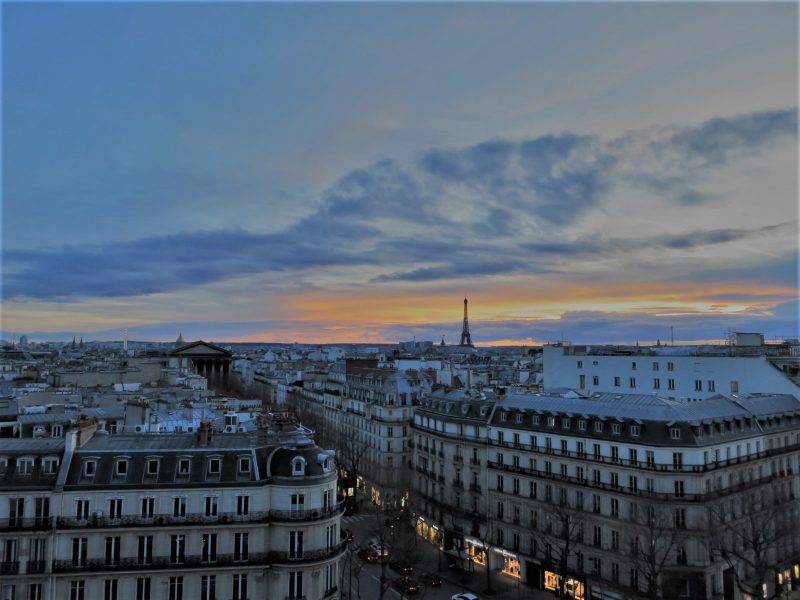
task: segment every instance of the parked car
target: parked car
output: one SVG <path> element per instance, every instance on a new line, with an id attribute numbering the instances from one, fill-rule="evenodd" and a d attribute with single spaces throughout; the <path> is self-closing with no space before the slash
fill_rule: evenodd
<path id="1" fill-rule="evenodd" d="M 408 595 L 414 595 L 419 593 L 419 587 L 418 583 L 414 580 L 408 577 L 402 577 L 393 581 L 391 585 L 396 589 Z"/>
<path id="2" fill-rule="evenodd" d="M 388 566 L 404 576 L 408 576 L 412 575 L 414 571 L 414 567 L 410 565 L 396 561 L 389 561 Z"/>
<path id="3" fill-rule="evenodd" d="M 480 600 L 478 596 L 469 592 L 464 592 L 453 595 L 450 600 Z"/>
<path id="4" fill-rule="evenodd" d="M 371 540 L 368 544 L 368 547 L 379 557 L 389 557 L 389 549 L 375 540 Z"/>
<path id="5" fill-rule="evenodd" d="M 419 576 L 420 582 L 430 587 L 442 587 L 442 579 L 438 575 L 431 573 L 424 573 Z"/>

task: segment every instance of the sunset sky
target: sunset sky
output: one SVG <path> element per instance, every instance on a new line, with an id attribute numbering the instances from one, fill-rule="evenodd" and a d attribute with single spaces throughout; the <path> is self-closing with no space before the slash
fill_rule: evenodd
<path id="1" fill-rule="evenodd" d="M 474 343 L 530 344 L 558 340 L 625 343 L 676 340 L 722 339 L 728 329 L 764 332 L 768 338 L 798 336 L 798 5 L 794 3 L 283 4 L 279 3 L 2 3 L 2 338 L 121 339 L 125 327 L 132 339 L 237 341 L 392 342 L 411 339 L 458 342 L 463 298 L 468 295 Z"/>

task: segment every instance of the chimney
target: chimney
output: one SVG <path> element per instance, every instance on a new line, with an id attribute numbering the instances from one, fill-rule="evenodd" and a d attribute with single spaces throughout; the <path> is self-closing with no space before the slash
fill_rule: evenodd
<path id="1" fill-rule="evenodd" d="M 85 414 L 80 414 L 77 419 L 74 425 L 74 429 L 69 436 L 70 440 L 69 441 L 70 445 L 74 444 L 75 447 L 82 447 L 91 439 L 98 428 L 99 421 L 97 417 L 89 417 Z"/>
<path id="2" fill-rule="evenodd" d="M 200 422 L 199 429 L 198 427 L 197 434 L 198 444 L 203 447 L 207 447 L 211 440 L 212 434 L 211 422 L 206 420 Z"/>

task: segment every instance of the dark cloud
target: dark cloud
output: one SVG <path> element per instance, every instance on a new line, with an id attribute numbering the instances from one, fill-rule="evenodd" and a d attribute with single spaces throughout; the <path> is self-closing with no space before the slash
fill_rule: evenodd
<path id="1" fill-rule="evenodd" d="M 702 203 L 711 199 L 693 187 L 714 168 L 728 164 L 735 156 L 759 151 L 780 138 L 796 135 L 797 117 L 795 108 L 714 119 L 693 127 L 632 134 L 611 140 L 568 132 L 520 141 L 495 140 L 460 149 L 426 151 L 407 165 L 388 159 L 348 173 L 322 195 L 318 210 L 282 231 L 264 234 L 238 229 L 184 232 L 129 241 L 33 250 L 5 250 L 3 270 L 3 297 L 53 299 L 103 296 L 132 296 L 176 290 L 248 274 L 295 273 L 301 279 L 308 270 L 344 266 L 370 266 L 384 271 L 374 281 L 426 281 L 519 272 L 536 273 L 555 268 L 548 260 L 617 255 L 642 249 L 685 250 L 761 235 L 758 230 L 723 229 L 630 240 L 594 236 L 564 241 L 562 231 L 605 203 L 608 193 L 621 183 L 634 183 L 675 199 L 678 206 Z"/>

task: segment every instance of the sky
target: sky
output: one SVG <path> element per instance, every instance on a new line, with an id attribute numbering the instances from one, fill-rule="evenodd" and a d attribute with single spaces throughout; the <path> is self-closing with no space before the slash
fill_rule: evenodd
<path id="1" fill-rule="evenodd" d="M 471 333 L 476 344 L 611 343 L 722 339 L 730 330 L 763 332 L 768 338 L 798 337 L 798 4 L 794 3 L 53 3 L 2 3 L 2 338 L 118 340 L 126 327 L 132 340 L 190 339 L 319 343 L 459 339 L 464 296 L 469 297 Z"/>

